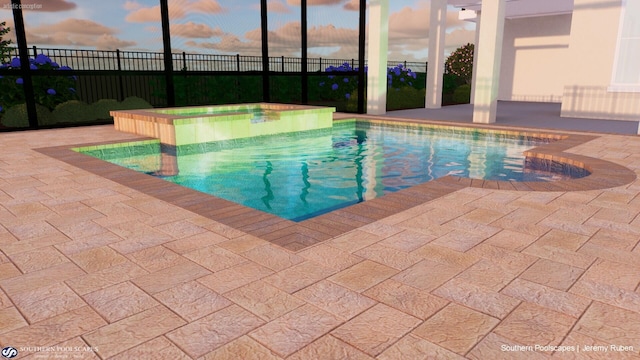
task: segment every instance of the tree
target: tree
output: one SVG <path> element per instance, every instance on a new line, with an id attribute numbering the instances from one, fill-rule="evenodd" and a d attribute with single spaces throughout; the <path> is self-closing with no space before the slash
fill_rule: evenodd
<path id="1" fill-rule="evenodd" d="M 11 49 L 9 47 L 10 43 L 11 45 L 11 40 L 4 40 L 3 37 L 4 36 L 10 32 L 10 28 L 6 27 L 5 28 L 6 22 L 0 22 L 0 64 L 5 63 L 5 59 L 9 59 Z"/>
<path id="2" fill-rule="evenodd" d="M 473 65 L 474 44 L 469 43 L 455 50 L 447 59 L 445 65 L 445 69 L 447 73 L 455 75 L 464 80 L 466 84 L 471 84 Z"/>

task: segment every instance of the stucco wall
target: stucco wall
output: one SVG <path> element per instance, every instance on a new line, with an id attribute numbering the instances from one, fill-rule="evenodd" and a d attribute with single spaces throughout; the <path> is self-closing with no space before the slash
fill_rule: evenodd
<path id="1" fill-rule="evenodd" d="M 571 27 L 571 14 L 565 15 L 543 16 L 511 19 L 506 19 L 505 23 L 498 100 L 545 102 L 560 102 L 564 91 L 565 82 L 566 62 L 568 53 Z"/>
<path id="2" fill-rule="evenodd" d="M 565 117 L 599 118 L 606 119 L 633 120 L 640 120 L 640 93 L 613 92 L 608 90 L 612 77 L 621 10 L 620 5 L 623 0 L 575 0 L 568 54 L 561 114 Z"/>

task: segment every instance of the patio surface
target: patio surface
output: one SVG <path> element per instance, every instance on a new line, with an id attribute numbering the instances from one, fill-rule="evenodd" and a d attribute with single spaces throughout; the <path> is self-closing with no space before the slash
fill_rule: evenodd
<path id="1" fill-rule="evenodd" d="M 496 121 L 495 125 L 536 128 L 582 131 L 633 135 L 638 133 L 639 121 L 624 121 L 560 117 L 561 109 L 561 103 L 524 102 L 514 101 L 498 101 Z M 473 104 L 463 104 L 462 105 L 446 106 L 439 109 L 412 109 L 387 112 L 387 116 L 403 118 L 426 119 L 457 123 L 472 123 Z"/>
<path id="2" fill-rule="evenodd" d="M 112 126 L 0 133 L 0 348 L 10 346 L 19 350 L 18 359 L 373 359 L 535 359 L 540 358 L 585 359 L 640 359 L 640 180 L 606 189 L 574 191 L 524 191 L 462 186 L 433 199 L 294 252 L 248 233 L 46 155 L 33 149 L 77 144 L 135 139 L 133 135 L 116 132 Z M 640 136 L 588 133 L 593 139 L 563 151 L 612 162 L 640 173 Z"/>

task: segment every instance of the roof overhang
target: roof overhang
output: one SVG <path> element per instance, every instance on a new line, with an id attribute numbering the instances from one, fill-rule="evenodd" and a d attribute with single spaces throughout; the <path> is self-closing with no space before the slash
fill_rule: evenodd
<path id="1" fill-rule="evenodd" d="M 574 0 L 506 0 L 506 5 L 505 16 L 507 19 L 514 18 L 568 14 L 573 12 Z M 448 0 L 448 4 L 465 10 L 460 12 L 460 19 L 473 21 L 475 18 L 475 13 L 481 10 L 481 0 Z"/>

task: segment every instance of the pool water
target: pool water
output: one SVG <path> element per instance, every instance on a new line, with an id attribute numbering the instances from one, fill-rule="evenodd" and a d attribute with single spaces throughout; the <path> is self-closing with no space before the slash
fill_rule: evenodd
<path id="1" fill-rule="evenodd" d="M 156 141 L 113 147 L 78 149 L 80 151 L 128 168 L 161 177 L 165 180 L 291 220 L 299 221 L 448 175 L 490 180 L 525 181 L 546 181 L 566 179 L 568 175 L 526 169 L 523 152 L 542 143 L 524 138 L 515 138 L 489 132 L 452 130 L 446 131 L 412 124 L 394 125 L 364 121 L 347 120 L 337 122 L 329 129 L 175 147 L 161 145 Z"/>

